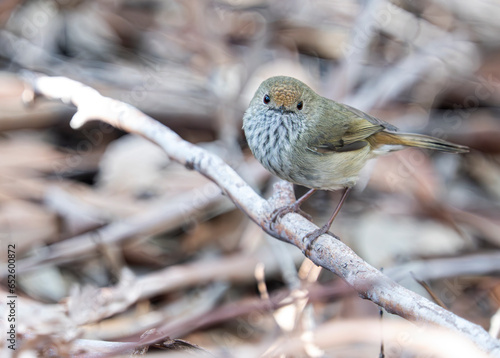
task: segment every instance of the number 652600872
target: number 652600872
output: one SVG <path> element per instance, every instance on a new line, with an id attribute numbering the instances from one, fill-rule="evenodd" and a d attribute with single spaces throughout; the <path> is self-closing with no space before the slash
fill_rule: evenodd
<path id="1" fill-rule="evenodd" d="M 7 264 L 7 269 L 8 275 L 7 280 L 7 284 L 9 288 L 11 294 L 14 294 L 14 292 L 16 285 L 15 275 L 16 267 L 16 265 L 15 244 L 9 244 L 7 250 Z"/>

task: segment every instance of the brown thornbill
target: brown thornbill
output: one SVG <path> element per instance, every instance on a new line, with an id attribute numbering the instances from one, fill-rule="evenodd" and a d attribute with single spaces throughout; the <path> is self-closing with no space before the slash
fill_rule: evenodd
<path id="1" fill-rule="evenodd" d="M 317 190 L 343 190 L 343 194 L 333 214 L 324 226 L 308 234 L 308 247 L 318 237 L 328 231 L 335 217 L 338 213 L 350 189 L 355 185 L 361 170 L 368 160 L 388 152 L 409 147 L 416 147 L 454 153 L 467 153 L 469 148 L 426 135 L 400 133 L 396 127 L 354 108 L 320 96 L 309 87 L 297 79 L 278 75 L 265 80 L 257 90 L 243 118 L 243 127 L 248 144 L 255 157 L 272 173 L 284 180 L 310 188 L 308 192 L 293 204 L 277 210 L 273 220 L 289 212 L 299 212 L 301 204 Z"/>

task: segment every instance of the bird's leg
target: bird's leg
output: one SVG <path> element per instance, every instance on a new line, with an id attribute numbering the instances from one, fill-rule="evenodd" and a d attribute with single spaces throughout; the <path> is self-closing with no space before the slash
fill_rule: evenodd
<path id="1" fill-rule="evenodd" d="M 339 212 L 347 197 L 349 193 L 351 188 L 348 187 L 344 189 L 340 200 L 335 210 L 330 218 L 326 224 L 320 228 L 306 235 L 305 239 L 307 242 L 306 248 L 306 252 L 308 252 L 317 238 L 322 235 L 329 232 L 329 230 L 334 220 Z"/>
<path id="2" fill-rule="evenodd" d="M 293 212 L 297 213 L 303 216 L 307 219 L 311 221 L 312 219 L 310 215 L 302 211 L 300 207 L 317 189 L 311 189 L 292 204 L 276 209 L 272 214 L 271 219 L 271 223 L 276 223 L 277 220 L 285 215 L 285 214 Z"/>

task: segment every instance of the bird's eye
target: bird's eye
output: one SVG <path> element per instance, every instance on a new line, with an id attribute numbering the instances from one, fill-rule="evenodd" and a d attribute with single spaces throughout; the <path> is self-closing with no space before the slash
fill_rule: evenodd
<path id="1" fill-rule="evenodd" d="M 266 105 L 267 104 L 270 102 L 270 98 L 269 95 L 266 94 L 263 99 L 263 101 Z"/>
<path id="2" fill-rule="evenodd" d="M 300 110 L 302 110 L 303 106 L 303 102 L 301 100 L 297 105 L 297 109 Z"/>

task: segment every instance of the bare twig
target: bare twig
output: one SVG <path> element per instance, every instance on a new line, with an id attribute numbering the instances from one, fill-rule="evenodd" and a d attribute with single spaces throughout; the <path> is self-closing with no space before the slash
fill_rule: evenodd
<path id="1" fill-rule="evenodd" d="M 414 261 L 384 270 L 385 274 L 397 281 L 403 280 L 411 271 L 419 280 L 434 280 L 452 277 L 457 277 L 467 275 L 486 275 L 500 271 L 500 252 L 497 251 L 452 258 L 443 258 L 431 260 Z"/>
<path id="2" fill-rule="evenodd" d="M 29 80 L 37 94 L 50 98 L 73 104 L 77 107 L 77 112 L 70 123 L 73 128 L 79 128 L 89 121 L 99 119 L 123 130 L 141 135 L 162 147 L 171 159 L 198 171 L 216 183 L 229 198 L 256 223 L 272 236 L 294 245 L 300 249 L 316 264 L 336 273 L 362 296 L 385 308 L 387 311 L 417 322 L 437 325 L 463 334 L 483 350 L 500 358 L 500 343 L 479 326 L 459 317 L 396 283 L 368 264 L 354 253 L 351 249 L 340 241 L 327 235 L 322 235 L 307 254 L 304 237 L 317 227 L 298 214 L 292 213 L 285 215 L 279 223 L 271 227 L 269 220 L 275 206 L 282 206 L 285 200 L 275 196 L 268 202 L 254 192 L 238 174 L 221 159 L 197 146 L 183 140 L 174 132 L 130 105 L 102 96 L 95 90 L 75 81 L 62 77 L 30 76 Z M 277 194 L 290 193 L 292 188 L 290 183 L 280 182 L 277 186 Z"/>
<path id="3" fill-rule="evenodd" d="M 295 334 L 286 337 L 265 352 L 266 346 L 253 343 L 250 347 L 228 349 L 232 356 L 241 357 L 261 357 L 292 356 L 307 350 L 306 346 L 312 342 L 321 349 L 327 350 L 332 347 L 344 347 L 354 343 L 371 348 L 368 352 L 372 353 L 376 351 L 376 346 L 380 343 L 379 322 L 372 319 L 359 319 L 357 320 L 337 320 L 325 323 L 314 330 L 310 340 L 302 334 Z M 394 351 L 413 353 L 418 352 L 429 356 L 444 358 L 450 357 L 457 358 L 484 358 L 489 357 L 468 341 L 460 339 L 456 332 L 451 332 L 435 327 L 422 329 L 403 321 L 386 321 L 384 325 L 384 343 Z M 262 310 L 280 308 L 280 302 L 266 302 L 265 306 L 260 299 L 246 302 L 239 302 L 238 306 L 232 305 L 226 305 L 206 315 L 201 320 L 181 322 L 189 326 L 203 326 L 210 322 L 216 322 L 229 316 L 233 317 L 252 311 L 257 307 Z M 116 356 L 119 352 L 123 353 L 132 351 L 134 347 L 130 342 L 104 342 L 95 340 L 79 339 L 74 342 L 73 350 L 76 352 L 81 349 L 86 353 L 85 357 L 101 357 Z M 144 346 L 161 340 L 156 333 L 160 330 L 156 329 L 141 342 Z M 174 354 L 167 357 L 185 357 L 185 354 Z M 178 328 L 182 329 L 182 324 L 177 324 Z M 218 348 L 213 348 L 214 354 Z M 249 355 L 249 349 L 253 353 Z M 169 328 L 169 332 L 173 333 Z"/>
<path id="4" fill-rule="evenodd" d="M 190 191 L 179 195 L 175 202 L 169 202 L 128 218 L 127 220 L 117 221 L 96 230 L 81 234 L 64 241 L 52 244 L 50 252 L 41 253 L 36 256 L 29 257 L 19 262 L 18 272 L 25 272 L 36 269 L 47 264 L 59 264 L 77 259 L 82 260 L 94 254 L 97 247 L 104 244 L 113 244 L 146 235 L 153 235 L 159 232 L 164 232 L 175 228 L 189 216 L 193 217 L 201 209 L 208 207 L 224 211 L 233 208 L 232 204 L 221 197 L 219 190 L 213 190 L 213 183 L 207 183 L 201 188 L 208 188 L 203 191 L 211 195 L 206 197 L 204 202 L 200 203 L 194 200 L 200 192 L 199 188 Z"/>
<path id="5" fill-rule="evenodd" d="M 451 332 L 435 327 L 420 328 L 403 321 L 386 321 L 384 325 L 384 335 L 383 339 L 386 346 L 391 347 L 391 351 L 414 353 L 444 358 L 449 357 L 480 357 L 485 358 L 488 356 L 480 351 L 469 342 L 458 338 L 456 332 Z M 354 343 L 372 344 L 373 349 L 370 354 L 363 355 L 375 357 L 376 347 L 380 342 L 380 323 L 376 320 L 368 320 L 342 320 L 327 322 L 314 330 L 311 341 L 321 349 L 325 350 L 332 346 L 337 347 Z M 309 342 L 302 336 L 291 335 L 283 340 L 272 352 L 268 352 L 262 357 L 289 356 L 305 350 Z"/>
<path id="6" fill-rule="evenodd" d="M 88 300 L 86 300 L 84 309 L 80 309 L 80 324 L 86 324 L 95 323 L 116 313 L 123 311 L 128 307 L 142 300 L 170 292 L 179 291 L 183 289 L 213 282 L 232 282 L 253 281 L 253 270 L 259 263 L 266 267 L 267 274 L 271 275 L 278 271 L 278 265 L 270 253 L 260 252 L 252 255 L 244 254 L 237 254 L 223 258 L 206 259 L 193 263 L 175 265 L 141 277 L 136 278 L 126 274 L 119 284 L 113 287 L 99 288 L 86 287 L 86 294 L 92 297 L 96 305 L 91 307 Z M 73 295 L 76 300 L 81 300 L 80 295 Z M 321 291 L 318 295 L 325 294 Z"/>

